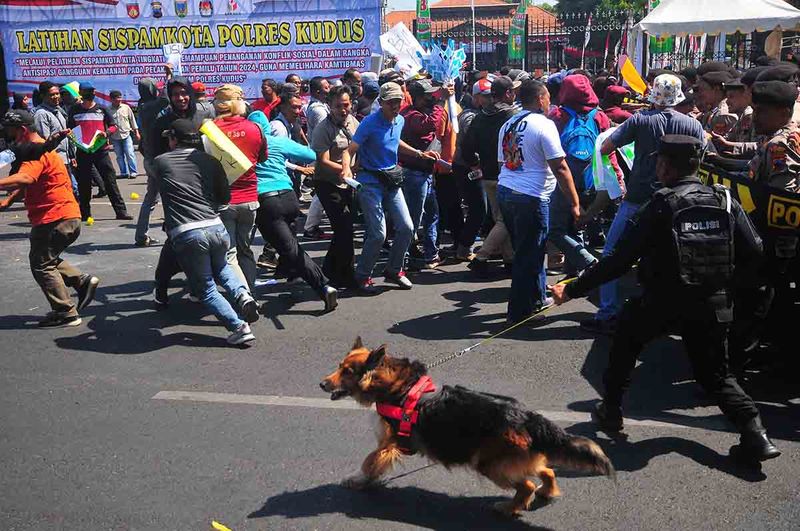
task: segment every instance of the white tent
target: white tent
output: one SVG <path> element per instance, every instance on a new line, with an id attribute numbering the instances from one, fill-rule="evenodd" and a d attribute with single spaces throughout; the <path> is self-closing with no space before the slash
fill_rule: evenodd
<path id="1" fill-rule="evenodd" d="M 778 27 L 788 31 L 800 25 L 800 11 L 783 0 L 662 0 L 658 6 L 636 25 L 635 29 L 654 35 L 671 35 L 680 36 L 724 33 L 729 34 L 737 32 L 748 33 L 755 31 L 770 31 Z"/>

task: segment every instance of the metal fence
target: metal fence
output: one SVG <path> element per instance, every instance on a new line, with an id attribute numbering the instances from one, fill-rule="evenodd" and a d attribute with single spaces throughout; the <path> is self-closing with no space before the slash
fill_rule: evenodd
<path id="1" fill-rule="evenodd" d="M 643 13 L 614 11 L 600 11 L 592 13 L 563 13 L 551 18 L 535 18 L 526 16 L 526 51 L 524 61 L 512 62 L 507 58 L 511 17 L 476 17 L 474 33 L 476 68 L 480 70 L 497 70 L 503 66 L 522 67 L 529 71 L 583 67 L 593 72 L 606 68 L 613 69 L 617 56 L 625 51 L 627 41 L 636 22 L 642 18 Z M 754 58 L 763 54 L 763 34 L 736 34 L 727 36 L 724 46 L 719 45 L 716 37 L 674 39 L 655 48 L 646 56 L 650 68 L 670 67 L 676 70 L 711 60 L 721 60 L 742 68 L 748 67 Z M 471 18 L 449 19 L 435 18 L 430 21 L 432 39 L 445 42 L 450 39 L 466 49 L 468 58 L 472 59 L 473 29 Z"/>

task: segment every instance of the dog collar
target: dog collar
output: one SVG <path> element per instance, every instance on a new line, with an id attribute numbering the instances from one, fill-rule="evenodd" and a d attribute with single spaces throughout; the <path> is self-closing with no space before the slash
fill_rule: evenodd
<path id="1" fill-rule="evenodd" d="M 427 375 L 421 377 L 412 387 L 407 394 L 401 406 L 384 403 L 376 403 L 376 409 L 379 415 L 391 421 L 398 421 L 397 436 L 399 439 L 401 450 L 407 453 L 411 452 L 410 443 L 410 438 L 413 425 L 417 423 L 418 419 L 418 412 L 417 407 L 423 394 L 434 392 L 436 391 L 436 387 L 431 378 Z"/>

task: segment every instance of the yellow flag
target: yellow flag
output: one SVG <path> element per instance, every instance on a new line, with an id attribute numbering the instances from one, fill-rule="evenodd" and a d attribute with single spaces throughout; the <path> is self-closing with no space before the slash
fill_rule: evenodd
<path id="1" fill-rule="evenodd" d="M 208 120 L 200 127 L 200 131 L 203 135 L 203 142 L 205 151 L 220 161 L 224 169 L 229 183 L 233 183 L 254 165 L 247 157 L 219 128 L 213 121 Z"/>
<path id="2" fill-rule="evenodd" d="M 629 58 L 626 58 L 620 70 L 622 77 L 633 90 L 640 94 L 644 94 L 647 87 L 645 82 L 640 75 Z"/>

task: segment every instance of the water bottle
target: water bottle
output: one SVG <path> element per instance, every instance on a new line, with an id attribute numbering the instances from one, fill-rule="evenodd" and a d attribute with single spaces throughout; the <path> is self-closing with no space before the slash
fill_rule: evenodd
<path id="1" fill-rule="evenodd" d="M 0 152 L 0 170 L 12 164 L 16 159 L 16 157 L 13 151 L 9 149 Z"/>

